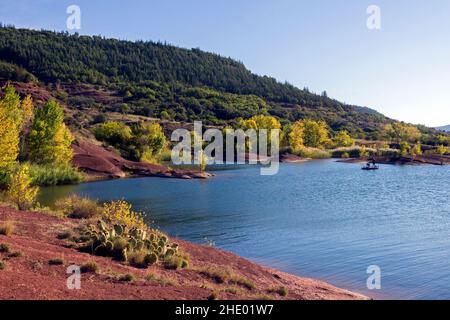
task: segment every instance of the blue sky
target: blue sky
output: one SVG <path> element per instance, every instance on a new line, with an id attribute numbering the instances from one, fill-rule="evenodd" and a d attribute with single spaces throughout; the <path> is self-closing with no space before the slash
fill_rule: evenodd
<path id="1" fill-rule="evenodd" d="M 126 1 L 86 0 L 13 0 L 0 0 L 0 21 L 21 27 L 56 30 L 66 30 L 66 8 L 73 3 L 81 7 L 81 34 L 92 34 L 131 40 L 161 40 L 183 47 L 191 48 L 196 47 L 240 60 L 253 72 L 272 76 L 281 81 L 287 81 L 301 88 L 305 86 L 318 93 L 326 89 L 329 95 L 347 103 L 369 106 L 395 119 L 434 126 L 450 124 L 450 1 L 444 0 L 230 0 L 132 0 Z M 366 10 L 369 5 L 378 5 L 381 9 L 381 30 L 369 30 L 366 26 L 367 15 Z"/>

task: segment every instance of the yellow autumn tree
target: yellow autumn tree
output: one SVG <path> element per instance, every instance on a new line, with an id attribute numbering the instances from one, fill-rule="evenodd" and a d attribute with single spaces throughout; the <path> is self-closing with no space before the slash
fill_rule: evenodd
<path id="1" fill-rule="evenodd" d="M 300 146 L 300 142 L 306 147 L 318 148 L 322 148 L 330 140 L 327 125 L 324 121 L 317 121 L 306 119 L 295 122 L 292 127 L 297 129 L 295 129 L 296 134 L 292 133 L 291 136 L 291 140 L 297 147 Z"/>
<path id="2" fill-rule="evenodd" d="M 62 107 L 55 100 L 50 100 L 42 107 L 36 109 L 34 118 L 27 139 L 28 146 L 31 160 L 36 163 L 43 164 L 68 165 L 72 159 L 72 155 L 71 144 L 73 140 L 72 135 L 64 123 L 64 115 Z"/>
<path id="3" fill-rule="evenodd" d="M 4 89 L 4 95 L 2 99 L 0 99 L 0 172 L 4 174 L 11 170 L 16 163 L 19 152 L 20 134 L 22 123 L 22 115 L 20 111 L 20 98 L 13 86 L 7 85 Z"/>
<path id="4" fill-rule="evenodd" d="M 337 148 L 338 147 L 350 147 L 354 145 L 355 144 L 355 140 L 352 138 L 350 136 L 347 131 L 343 130 L 341 131 L 339 131 L 334 138 L 334 142 Z"/>
<path id="5" fill-rule="evenodd" d="M 7 199 L 18 206 L 19 210 L 27 210 L 34 204 L 39 188 L 32 186 L 32 181 L 29 173 L 29 169 L 28 165 L 24 164 L 16 167 L 11 174 L 8 186 L 7 193 Z"/>
<path id="6" fill-rule="evenodd" d="M 261 115 L 257 115 L 249 119 L 240 119 L 238 122 L 238 127 L 244 130 L 253 129 L 259 133 L 259 130 L 267 130 L 267 138 L 268 148 L 271 149 L 271 142 L 272 130 L 281 130 L 281 124 L 278 119 L 272 116 Z M 279 141 L 275 141 L 279 147 L 280 143 L 280 139 L 277 140 Z"/>
<path id="7" fill-rule="evenodd" d="M 302 122 L 301 121 L 297 121 L 291 126 L 291 130 L 288 136 L 289 138 L 289 144 L 295 153 L 296 152 L 297 152 L 304 148 L 304 142 L 303 138 L 304 132 L 304 127 Z"/>

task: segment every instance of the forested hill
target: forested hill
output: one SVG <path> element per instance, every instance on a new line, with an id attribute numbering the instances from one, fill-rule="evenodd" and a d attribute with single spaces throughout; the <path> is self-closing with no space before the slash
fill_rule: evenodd
<path id="1" fill-rule="evenodd" d="M 202 115 L 209 120 L 227 120 L 239 116 L 246 116 L 264 110 L 288 122 L 307 116 L 323 118 L 335 129 L 342 128 L 359 134 L 376 132 L 380 124 L 389 120 L 372 109 L 347 105 L 327 97 L 326 94 L 319 95 L 311 93 L 307 90 L 301 90 L 287 83 L 280 83 L 271 77 L 254 75 L 240 62 L 196 49 L 190 50 L 155 42 L 134 42 L 60 33 L 0 27 L 0 72 L 4 73 L 18 74 L 31 81 L 35 76 L 40 82 L 84 83 L 107 86 L 112 83 L 131 85 L 127 93 L 140 90 L 139 85 L 148 87 L 155 92 L 149 100 L 150 115 L 154 115 L 168 107 L 174 119 L 192 120 Z M 207 87 L 216 91 L 205 95 L 213 95 L 224 93 L 236 95 L 222 100 L 221 105 L 214 107 L 217 101 L 204 105 L 202 101 L 193 102 L 196 108 L 184 105 L 180 85 L 192 88 Z M 256 96 L 265 102 L 252 98 L 251 105 L 258 105 L 251 110 L 240 111 L 241 105 L 223 105 L 249 95 Z M 136 110 L 136 101 L 127 97 L 132 110 Z M 170 84 L 169 89 L 154 89 L 160 85 Z M 190 94 L 190 98 L 198 98 L 198 94 Z M 170 95 L 161 92 L 171 90 Z M 141 107 L 145 102 L 139 101 Z M 204 91 L 200 96 L 204 98 Z"/>

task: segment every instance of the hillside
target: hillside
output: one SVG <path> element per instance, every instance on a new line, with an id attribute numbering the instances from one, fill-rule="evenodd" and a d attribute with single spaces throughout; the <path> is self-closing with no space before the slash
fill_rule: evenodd
<path id="1" fill-rule="evenodd" d="M 442 131 L 450 132 L 450 125 L 445 126 L 438 127 L 435 129 Z"/>
<path id="2" fill-rule="evenodd" d="M 277 116 L 284 123 L 292 122 L 306 117 L 325 120 L 333 130 L 345 129 L 361 138 L 377 139 L 381 126 L 392 121 L 370 108 L 348 105 L 327 97 L 326 93 L 319 95 L 295 87 L 286 83 L 280 83 L 271 77 L 254 75 L 240 62 L 196 49 L 189 50 L 161 43 L 149 42 L 133 42 L 45 31 L 38 31 L 1 27 L 0 32 L 0 79 L 44 85 L 61 100 L 76 109 L 88 107 L 103 111 L 116 111 L 181 121 L 190 121 L 200 119 L 211 124 L 221 124 L 228 123 L 239 117 L 247 118 L 257 114 L 266 113 Z M 91 95 L 86 95 L 79 85 L 90 85 Z"/>
<path id="3" fill-rule="evenodd" d="M 187 269 L 172 270 L 156 264 L 146 269 L 139 269 L 105 257 L 95 256 L 73 249 L 69 241 L 60 239 L 61 232 L 69 231 L 84 223 L 80 220 L 56 217 L 36 212 L 22 212 L 0 206 L 0 225 L 6 221 L 13 222 L 16 226 L 14 234 L 8 236 L 0 235 L 0 258 L 5 266 L 0 271 L 0 300 L 21 299 L 63 299 L 67 300 L 78 299 L 98 300 L 103 299 L 173 299 L 207 300 L 214 292 L 221 300 L 238 299 L 311 299 L 315 300 L 330 299 L 367 299 L 364 296 L 341 289 L 317 280 L 301 278 L 261 266 L 222 250 L 177 240 L 191 257 L 191 266 Z M 67 267 L 74 264 L 81 266 L 87 262 L 94 262 L 98 267 L 98 271 L 81 274 L 81 290 L 67 290 Z M 133 280 L 128 281 L 121 280 L 124 274 L 133 274 Z M 280 295 L 276 290 L 281 287 L 287 289 L 287 294 Z M 52 259 L 61 259 L 61 264 L 49 263 Z"/>

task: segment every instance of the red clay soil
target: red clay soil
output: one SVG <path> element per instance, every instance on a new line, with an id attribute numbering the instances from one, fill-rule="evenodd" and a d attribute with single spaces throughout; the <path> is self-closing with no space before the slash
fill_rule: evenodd
<path id="1" fill-rule="evenodd" d="M 112 151 L 110 151 L 83 138 L 78 138 L 72 145 L 74 156 L 72 161 L 74 165 L 87 174 L 92 177 L 102 178 L 121 178 L 129 175 L 159 177 L 173 178 L 190 179 L 194 178 L 203 179 L 210 177 L 212 175 L 205 172 L 200 172 L 192 170 L 176 169 L 170 169 L 165 166 L 140 162 L 129 161 Z"/>
<path id="2" fill-rule="evenodd" d="M 79 220 L 55 217 L 47 214 L 34 212 L 20 212 L 10 208 L 0 207 L 0 225 L 7 221 L 12 221 L 15 225 L 15 231 L 10 236 L 0 235 L 0 244 L 7 244 L 10 248 L 10 252 L 20 252 L 19 257 L 6 253 L 0 253 L 0 258 L 6 265 L 5 269 L 0 271 L 0 300 L 21 299 L 49 299 L 53 300 L 86 299 L 102 300 L 107 299 L 142 299 L 205 300 L 215 291 L 221 299 L 365 299 L 364 296 L 340 289 L 320 281 L 301 278 L 261 266 L 224 251 L 177 240 L 184 251 L 190 255 L 190 268 L 180 270 L 168 270 L 158 264 L 145 270 L 132 267 L 105 257 L 99 257 L 80 252 L 70 246 L 68 240 L 59 240 L 58 236 L 61 232 L 71 230 L 81 223 L 87 223 Z M 95 261 L 99 268 L 98 272 L 81 274 L 81 290 L 68 290 L 66 284 L 68 275 L 66 271 L 69 265 L 82 265 L 90 261 Z M 227 270 L 236 277 L 242 278 L 253 284 L 253 288 L 234 283 L 217 283 L 212 276 L 205 275 L 205 269 Z M 135 277 L 131 282 L 120 281 L 120 275 L 131 274 Z M 272 290 L 284 287 L 288 289 L 288 295 L 284 297 Z M 63 258 L 63 265 L 49 265 L 49 259 Z M 161 280 L 148 279 L 149 273 Z"/>

